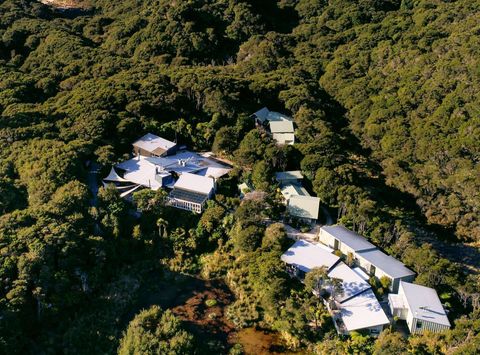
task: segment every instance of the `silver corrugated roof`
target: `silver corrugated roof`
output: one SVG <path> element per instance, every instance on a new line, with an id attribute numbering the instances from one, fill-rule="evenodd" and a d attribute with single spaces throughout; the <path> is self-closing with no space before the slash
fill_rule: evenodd
<path id="1" fill-rule="evenodd" d="M 334 225 L 332 226 L 323 226 L 321 229 L 327 232 L 335 238 L 344 244 L 351 248 L 356 252 L 364 250 L 375 249 L 375 245 L 367 241 L 367 239 L 360 235 L 340 225 Z"/>
<path id="2" fill-rule="evenodd" d="M 414 275 L 414 272 L 409 269 L 402 263 L 396 259 L 388 255 L 377 249 L 373 250 L 363 251 L 357 253 L 357 256 L 366 260 L 371 264 L 393 278 L 399 278 Z"/>

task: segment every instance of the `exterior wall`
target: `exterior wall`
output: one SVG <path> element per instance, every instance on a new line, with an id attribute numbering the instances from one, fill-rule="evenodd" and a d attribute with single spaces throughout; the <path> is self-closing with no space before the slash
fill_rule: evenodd
<path id="1" fill-rule="evenodd" d="M 396 293 L 398 292 L 400 295 L 400 288 L 399 290 L 400 281 L 411 282 L 413 282 L 415 278 L 415 275 L 410 275 L 399 278 L 396 278 L 392 279 L 392 281 L 390 289 L 391 292 Z"/>
<path id="2" fill-rule="evenodd" d="M 377 326 L 366 328 L 358 329 L 354 330 L 356 331 L 369 334 L 370 336 L 377 337 L 383 330 L 385 326 L 383 325 L 379 325 Z M 340 329 L 337 327 L 336 326 L 338 334 L 343 334 L 347 335 L 351 333 L 347 330 Z"/>
<path id="3" fill-rule="evenodd" d="M 134 155 L 137 156 L 139 155 L 147 157 L 152 157 L 153 155 L 152 156 L 151 152 L 145 150 L 135 146 L 133 146 Z"/>
<path id="4" fill-rule="evenodd" d="M 416 275 L 410 275 L 399 278 L 394 278 L 387 274 L 382 270 L 376 267 L 375 268 L 374 277 L 375 275 L 379 279 L 384 276 L 388 277 L 391 281 L 390 292 L 396 293 L 399 291 L 399 287 L 400 281 L 412 282 Z M 367 274 L 371 275 L 372 264 L 363 258 L 357 256 L 356 259 L 359 265 Z"/>
<path id="5" fill-rule="evenodd" d="M 356 254 L 354 250 L 346 245 L 342 243 L 329 233 L 321 229 L 320 230 L 319 237 L 319 241 L 331 248 L 335 250 L 340 250 L 344 255 L 348 255 L 348 253 L 352 253 L 356 259 Z"/>
<path id="6" fill-rule="evenodd" d="M 413 324 L 413 315 L 410 309 L 408 307 L 406 321 L 408 327 L 410 331 L 411 332 Z"/>
<path id="7" fill-rule="evenodd" d="M 406 308 L 394 308 L 393 305 L 390 304 L 390 310 L 393 316 L 396 317 L 397 317 L 402 320 L 406 320 L 407 319 L 408 311 Z"/>
<path id="8" fill-rule="evenodd" d="M 390 292 L 397 292 L 400 280 L 400 279 L 396 278 L 398 279 L 392 278 L 392 277 L 381 270 L 377 268 L 375 270 L 375 276 L 379 279 L 383 277 L 386 277 L 390 279 L 390 286 L 389 288 Z"/>
<path id="9" fill-rule="evenodd" d="M 357 253 L 356 258 L 358 261 L 359 266 L 370 276 L 372 276 L 371 271 L 371 266 L 372 266 L 370 262 L 369 262 L 363 258 L 358 256 L 358 254 Z M 376 275 L 376 272 L 375 273 Z"/>
<path id="10" fill-rule="evenodd" d="M 333 249 L 335 249 L 334 246 L 335 238 L 328 233 L 322 229 L 320 229 L 319 237 L 319 241 L 324 244 Z"/>
<path id="11" fill-rule="evenodd" d="M 444 325 L 414 318 L 412 316 L 411 321 L 409 325 L 410 333 L 413 334 L 417 334 L 422 333 L 427 330 L 433 332 L 441 332 L 445 330 L 449 329 L 449 327 Z"/>
<path id="12" fill-rule="evenodd" d="M 154 154 L 151 152 L 143 149 L 136 146 L 133 146 L 133 151 L 135 156 L 142 155 L 140 156 L 151 157 L 159 156 L 159 155 Z M 175 154 L 177 150 L 177 147 L 175 146 L 166 151 L 161 155 L 160 156 L 165 156 Z"/>
<path id="13" fill-rule="evenodd" d="M 348 255 L 350 253 L 352 253 L 356 259 L 356 254 L 354 250 L 354 249 L 351 248 L 344 244 L 339 241 L 339 250 L 343 253 L 341 254 Z"/>
<path id="14" fill-rule="evenodd" d="M 170 199 L 170 204 L 174 207 L 185 210 L 192 211 L 198 213 L 202 213 L 204 204 L 200 204 L 176 199 Z"/>

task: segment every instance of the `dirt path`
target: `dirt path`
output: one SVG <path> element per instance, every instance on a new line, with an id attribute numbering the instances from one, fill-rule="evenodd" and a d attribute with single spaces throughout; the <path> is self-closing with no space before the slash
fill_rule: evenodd
<path id="1" fill-rule="evenodd" d="M 316 243 L 316 242 L 320 227 L 321 226 L 317 225 L 308 232 L 302 232 L 296 229 L 289 225 L 285 224 L 285 229 L 288 237 L 294 240 L 305 240 L 309 242 Z"/>

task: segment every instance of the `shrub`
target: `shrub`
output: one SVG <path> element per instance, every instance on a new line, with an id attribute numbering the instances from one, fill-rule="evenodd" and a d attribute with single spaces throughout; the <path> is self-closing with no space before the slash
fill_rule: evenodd
<path id="1" fill-rule="evenodd" d="M 216 301 L 218 300 L 212 299 L 208 299 L 205 302 L 205 304 L 207 307 L 211 307 L 216 306 L 218 302 Z"/>

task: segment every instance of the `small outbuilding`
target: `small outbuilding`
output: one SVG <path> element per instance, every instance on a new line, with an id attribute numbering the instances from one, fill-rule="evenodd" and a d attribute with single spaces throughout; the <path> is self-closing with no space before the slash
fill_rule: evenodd
<path id="1" fill-rule="evenodd" d="M 285 115 L 278 112 L 271 111 L 265 107 L 251 115 L 255 120 L 256 125 L 263 128 L 267 130 L 271 133 L 272 137 L 277 143 L 282 145 L 287 144 L 295 144 L 295 130 L 293 120 L 291 117 Z"/>

